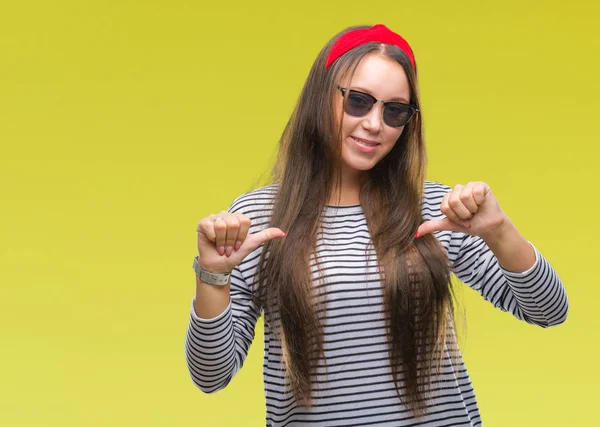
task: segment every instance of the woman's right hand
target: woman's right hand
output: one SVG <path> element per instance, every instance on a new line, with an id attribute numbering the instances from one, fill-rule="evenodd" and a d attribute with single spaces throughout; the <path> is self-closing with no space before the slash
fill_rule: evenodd
<path id="1" fill-rule="evenodd" d="M 253 234 L 248 234 L 251 223 L 249 218 L 240 213 L 230 213 L 226 211 L 222 211 L 218 214 L 212 214 L 200 220 L 197 226 L 197 242 L 199 258 L 199 266 L 213 273 L 229 273 L 249 254 L 265 242 L 277 237 L 283 237 L 287 234 L 278 228 L 272 227 Z M 215 217 L 220 217 L 223 219 L 214 222 Z"/>

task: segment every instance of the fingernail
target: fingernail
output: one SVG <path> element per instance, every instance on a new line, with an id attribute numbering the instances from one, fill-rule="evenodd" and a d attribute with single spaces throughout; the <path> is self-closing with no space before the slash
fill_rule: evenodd
<path id="1" fill-rule="evenodd" d="M 221 256 L 224 255 L 225 251 L 225 250 L 224 246 L 220 246 L 222 247 L 219 247 L 218 251 Z"/>
<path id="2" fill-rule="evenodd" d="M 420 236 L 421 235 L 417 232 L 416 231 L 415 238 L 419 238 Z"/>
<path id="3" fill-rule="evenodd" d="M 230 245 L 228 245 L 226 249 L 227 258 L 228 257 L 229 257 L 233 251 L 233 247 Z"/>
<path id="4" fill-rule="evenodd" d="M 239 250 L 240 246 L 241 248 L 242 242 L 238 240 L 238 242 L 237 240 L 234 247 L 235 251 Z"/>
<path id="5" fill-rule="evenodd" d="M 283 233 L 282 237 L 284 237 L 288 234 L 285 232 L 284 232 Z"/>

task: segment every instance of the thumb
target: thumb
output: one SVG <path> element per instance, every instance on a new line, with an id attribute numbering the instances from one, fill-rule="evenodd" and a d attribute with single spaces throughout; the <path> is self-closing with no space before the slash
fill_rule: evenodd
<path id="1" fill-rule="evenodd" d="M 417 238 L 435 231 L 439 231 L 443 230 L 464 232 L 468 229 L 463 226 L 456 223 L 448 218 L 442 218 L 444 219 L 430 220 L 426 221 L 419 226 L 417 232 Z"/>
<path id="2" fill-rule="evenodd" d="M 240 248 L 239 247 L 238 253 L 241 253 L 243 257 L 249 254 L 257 248 L 262 244 L 271 239 L 279 237 L 283 237 L 287 234 L 280 229 L 275 227 L 265 229 L 253 234 L 248 234 L 245 240 Z"/>

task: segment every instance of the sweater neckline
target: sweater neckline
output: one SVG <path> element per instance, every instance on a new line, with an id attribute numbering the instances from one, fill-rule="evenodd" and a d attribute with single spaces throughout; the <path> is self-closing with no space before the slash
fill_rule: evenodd
<path id="1" fill-rule="evenodd" d="M 348 214 L 361 213 L 363 212 L 361 204 L 343 205 L 332 205 L 326 204 L 324 209 L 327 214 Z"/>

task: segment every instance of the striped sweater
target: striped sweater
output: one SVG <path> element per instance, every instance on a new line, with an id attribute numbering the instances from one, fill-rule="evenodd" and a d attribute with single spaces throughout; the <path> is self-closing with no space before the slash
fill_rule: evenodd
<path id="1" fill-rule="evenodd" d="M 271 332 L 268 313 L 265 313 L 263 371 L 267 426 L 291 426 L 310 425 L 333 426 L 381 425 L 390 426 L 476 426 L 482 423 L 474 390 L 455 339 L 447 341 L 441 370 L 431 380 L 434 387 L 424 417 L 416 419 L 396 395 L 390 369 L 381 291 L 372 244 L 369 257 L 365 259 L 365 250 L 371 241 L 361 205 L 335 206 L 326 205 L 323 218 L 324 233 L 319 235 L 317 247 L 326 279 L 327 311 L 321 315 L 324 327 L 324 349 L 327 365 L 326 374 L 320 367 L 314 378 L 313 404 L 309 409 L 296 403 L 290 391 L 285 388 L 281 346 Z M 445 249 L 455 275 L 500 310 L 509 312 L 520 320 L 543 327 L 553 326 L 565 321 L 569 308 L 566 292 L 558 276 L 549 263 L 534 246 L 536 262 L 528 271 L 516 273 L 504 270 L 486 244 L 478 237 L 459 232 L 439 231 L 434 233 Z M 221 314 L 211 319 L 202 319 L 196 315 L 192 304 L 185 344 L 186 363 L 192 380 L 204 393 L 213 393 L 225 387 L 242 366 L 254 336 L 255 326 L 264 309 L 251 303 L 251 295 L 255 288 L 253 278 L 262 248 L 262 244 L 239 264 L 231 273 L 230 303 Z M 241 213 L 252 219 L 250 234 L 267 228 L 277 183 L 244 193 L 234 200 L 228 211 Z M 422 209 L 424 220 L 444 218 L 439 208 L 442 198 L 452 188 L 426 180 Z"/>

